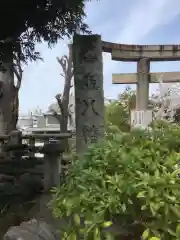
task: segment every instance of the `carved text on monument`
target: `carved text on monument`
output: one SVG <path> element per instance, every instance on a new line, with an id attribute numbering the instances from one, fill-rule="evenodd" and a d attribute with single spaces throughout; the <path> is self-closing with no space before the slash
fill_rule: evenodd
<path id="1" fill-rule="evenodd" d="M 85 88 L 91 89 L 95 90 L 97 87 L 97 83 L 96 79 L 94 75 L 90 73 L 86 73 L 85 75 L 84 73 L 84 77 L 83 81 L 85 82 L 84 87 Z"/>
<path id="2" fill-rule="evenodd" d="M 96 111 L 95 106 L 95 101 L 96 103 L 95 99 L 90 98 L 88 99 L 82 99 L 82 100 L 79 98 L 77 98 L 77 100 L 78 104 L 83 105 L 84 105 L 84 108 L 81 114 L 81 116 L 85 116 L 85 115 L 90 108 L 95 115 L 99 115 L 100 114 Z"/>
<path id="3" fill-rule="evenodd" d="M 92 47 L 91 45 L 90 47 L 93 48 L 87 51 L 87 50 L 84 45 L 84 48 L 82 48 L 80 54 L 81 52 L 81 59 L 85 61 L 86 62 L 90 62 L 97 61 L 98 59 L 98 57 L 95 51 L 94 52 L 94 48 L 96 48 L 95 44 L 92 44 L 91 42 Z M 88 47 L 89 49 L 89 45 Z"/>
<path id="4" fill-rule="evenodd" d="M 83 60 L 86 61 L 91 61 L 89 62 L 93 61 L 96 61 L 97 60 L 97 56 L 96 53 L 93 52 L 93 51 L 89 51 L 84 55 Z"/>
<path id="5" fill-rule="evenodd" d="M 78 84 L 78 88 L 84 90 L 84 89 L 93 90 L 99 90 L 100 87 L 98 86 L 100 85 L 98 81 L 97 83 L 96 77 L 91 73 L 88 72 L 84 74 L 82 78 L 79 78 Z"/>
<path id="6" fill-rule="evenodd" d="M 82 133 L 84 140 L 84 141 L 86 144 L 89 143 L 96 143 L 98 138 L 99 138 L 100 132 L 99 128 L 94 124 L 92 126 L 86 125 L 84 124 L 83 128 L 82 129 Z"/>

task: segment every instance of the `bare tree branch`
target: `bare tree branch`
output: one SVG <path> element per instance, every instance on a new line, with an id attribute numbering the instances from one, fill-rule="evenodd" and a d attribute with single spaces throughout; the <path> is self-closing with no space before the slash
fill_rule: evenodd
<path id="1" fill-rule="evenodd" d="M 62 73 L 60 73 L 61 76 L 65 78 L 65 75 Z"/>
<path id="2" fill-rule="evenodd" d="M 57 101 L 61 114 L 63 113 L 63 109 L 62 96 L 61 94 L 57 94 L 55 97 Z"/>
<path id="3" fill-rule="evenodd" d="M 61 65 L 63 72 L 63 73 L 66 77 L 67 72 L 66 74 L 67 68 L 67 64 L 68 60 L 66 55 L 64 55 L 64 56 L 60 58 L 58 56 L 57 59 L 58 63 Z"/>
<path id="4" fill-rule="evenodd" d="M 64 87 L 63 94 L 57 94 L 55 97 L 57 101 L 59 108 L 61 112 L 61 120 L 60 122 L 61 126 L 61 130 L 66 132 L 67 131 L 68 119 L 72 122 L 72 117 L 70 113 L 69 112 L 69 107 L 68 109 L 69 104 L 69 100 L 70 88 L 74 86 L 71 83 L 72 78 L 74 73 L 73 71 L 72 52 L 72 45 L 69 45 L 69 56 L 64 55 L 61 58 L 57 57 L 57 60 L 60 65 L 62 69 L 63 73 L 61 73 L 61 76 L 63 76 L 65 81 L 64 83 Z"/>

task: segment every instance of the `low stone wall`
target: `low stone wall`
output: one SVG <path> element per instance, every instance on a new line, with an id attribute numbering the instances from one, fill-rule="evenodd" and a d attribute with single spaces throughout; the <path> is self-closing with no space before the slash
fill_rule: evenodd
<path id="1" fill-rule="evenodd" d="M 56 234 L 55 230 L 48 224 L 43 221 L 33 219 L 29 221 L 21 223 L 19 226 L 15 226 L 10 228 L 5 235 L 4 234 L 3 240 L 43 240 L 41 239 L 48 240 L 59 240 L 58 234 Z"/>

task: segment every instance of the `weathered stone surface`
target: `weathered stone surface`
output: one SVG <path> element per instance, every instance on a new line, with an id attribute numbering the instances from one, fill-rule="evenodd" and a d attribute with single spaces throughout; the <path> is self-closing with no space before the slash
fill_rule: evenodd
<path id="1" fill-rule="evenodd" d="M 38 152 L 51 155 L 57 155 L 63 152 L 64 152 L 65 146 L 63 146 L 63 142 L 61 140 L 62 144 L 60 142 L 54 143 L 45 143 L 41 150 Z"/>
<path id="2" fill-rule="evenodd" d="M 32 219 L 31 221 L 21 223 L 20 226 L 15 226 L 10 228 L 4 236 L 3 240 L 43 240 L 59 240 L 59 238 L 54 229 L 48 224 L 42 221 L 37 221 L 36 219 Z"/>
<path id="3" fill-rule="evenodd" d="M 9 175 L 4 174 L 0 174 L 0 182 L 9 182 L 14 181 L 14 177 Z"/>
<path id="4" fill-rule="evenodd" d="M 149 80 L 150 74 L 149 76 L 150 66 L 150 59 L 146 58 L 141 58 L 137 63 L 137 74 L 138 78 L 137 85 L 137 93 L 136 106 L 136 110 L 146 110 L 148 109 L 149 91 Z"/>
<path id="5" fill-rule="evenodd" d="M 149 73 L 149 79 L 150 83 L 158 83 L 160 78 L 163 83 L 175 83 L 180 82 L 180 72 L 151 72 L 153 73 Z M 138 78 L 138 74 L 136 73 L 114 73 L 116 74 L 112 74 L 112 83 L 115 84 L 137 84 Z"/>
<path id="6" fill-rule="evenodd" d="M 137 61 L 141 59 L 142 58 L 150 58 L 151 61 L 175 61 L 180 59 L 180 45 L 138 45 L 120 44 L 108 42 L 102 42 L 102 47 L 103 51 L 108 52 L 112 54 L 112 60 L 123 61 Z"/>
<path id="7" fill-rule="evenodd" d="M 74 76 L 75 94 L 76 116 L 76 153 L 83 153 L 87 149 L 88 145 L 97 141 L 104 136 L 104 102 L 103 79 L 102 49 L 101 41 L 101 37 L 98 35 L 75 35 L 73 41 L 73 56 Z"/>

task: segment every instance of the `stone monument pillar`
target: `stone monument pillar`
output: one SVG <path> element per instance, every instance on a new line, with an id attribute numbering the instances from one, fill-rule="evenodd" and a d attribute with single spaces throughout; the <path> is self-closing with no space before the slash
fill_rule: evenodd
<path id="1" fill-rule="evenodd" d="M 75 35 L 73 39 L 73 59 L 74 75 L 75 97 L 76 121 L 76 149 L 77 153 L 83 153 L 91 143 L 95 143 L 100 139 L 104 137 L 104 102 L 103 79 L 103 67 L 102 54 L 101 37 L 98 35 Z"/>
<path id="2" fill-rule="evenodd" d="M 137 74 L 138 78 L 137 83 L 137 93 L 136 106 L 136 110 L 147 110 L 148 108 L 149 89 L 149 83 L 150 73 L 149 75 L 150 67 L 150 60 L 147 58 L 141 58 L 137 63 Z"/>

